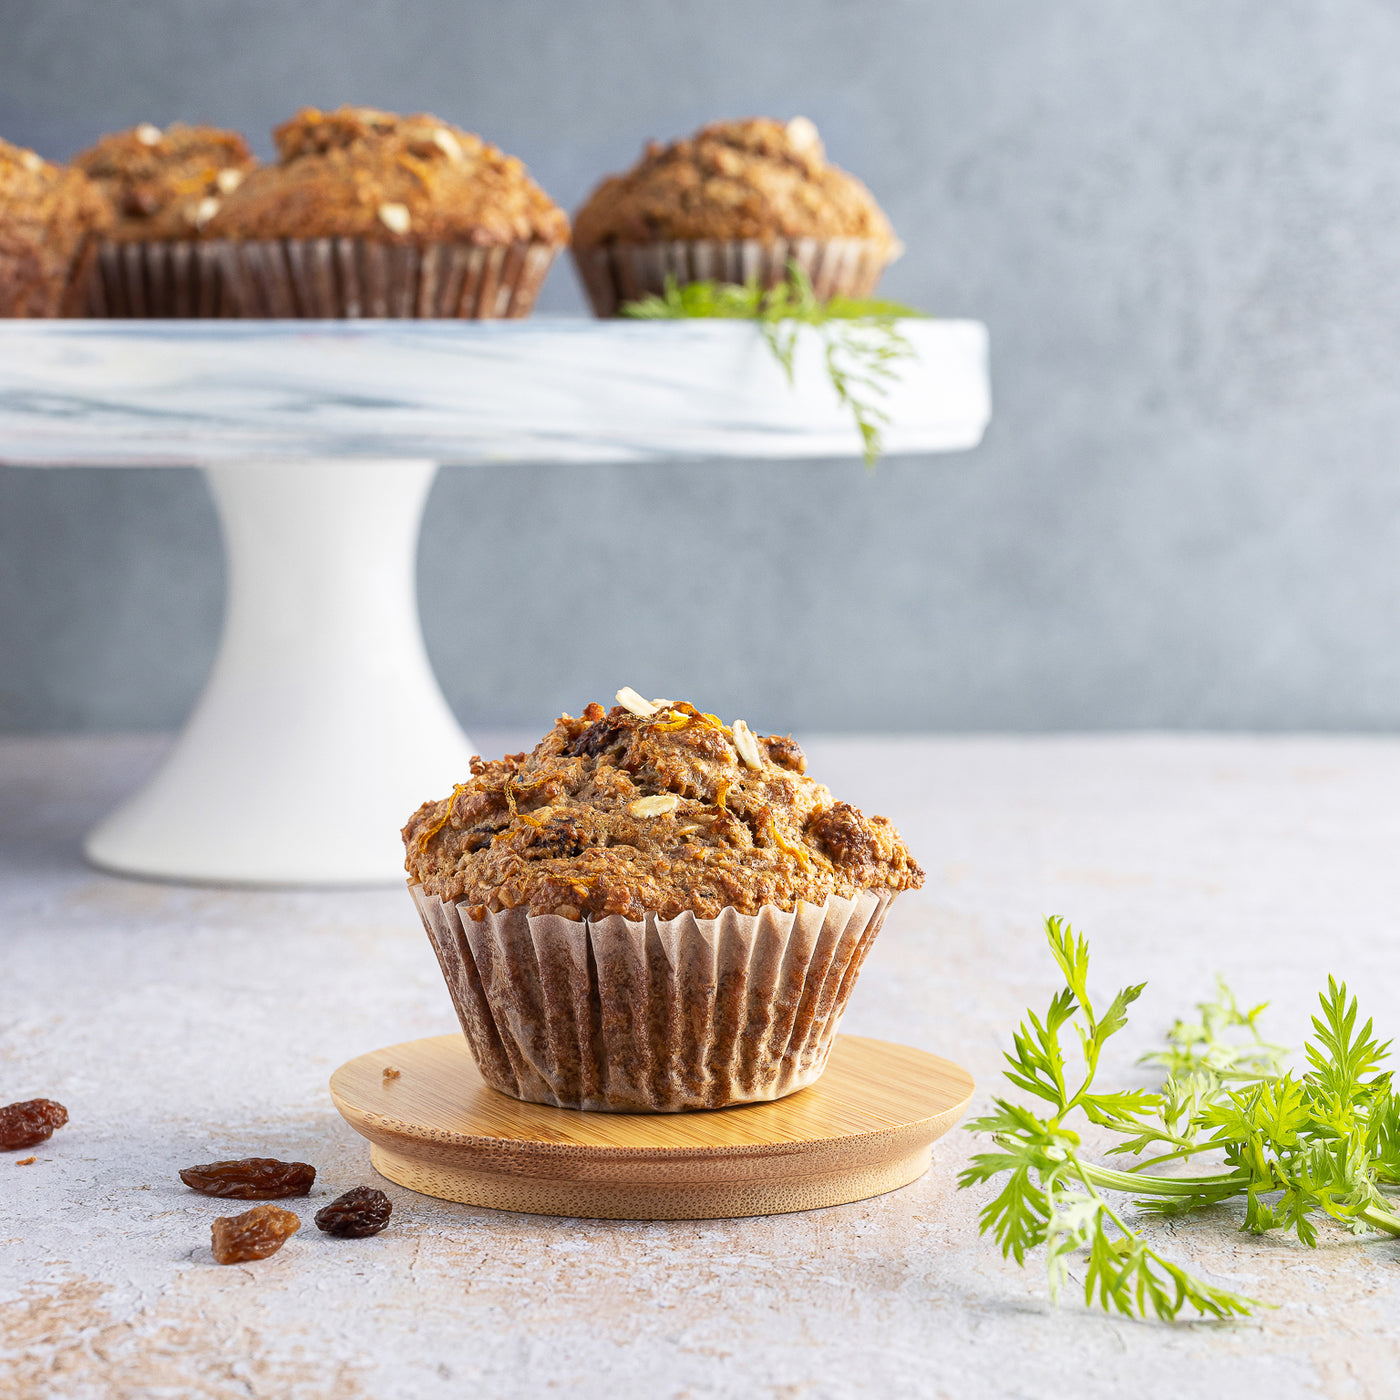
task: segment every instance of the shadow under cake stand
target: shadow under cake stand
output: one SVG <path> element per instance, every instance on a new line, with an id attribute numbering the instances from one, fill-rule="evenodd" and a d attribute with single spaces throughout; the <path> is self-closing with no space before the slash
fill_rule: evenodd
<path id="1" fill-rule="evenodd" d="M 518 1101 L 487 1086 L 460 1035 L 445 1035 L 387 1047 L 348 1061 L 329 1083 L 334 1104 L 352 1127 L 370 1141 L 372 1166 L 389 1180 L 424 1194 L 467 1204 L 547 1215 L 620 1219 L 704 1219 L 791 1212 L 848 1203 L 891 1191 L 921 1177 L 930 1167 L 931 1145 L 964 1114 L 976 1086 L 957 1064 L 909 1047 L 855 1036 L 837 1036 L 824 1074 L 814 1085 L 775 1102 L 676 1114 L 632 1114 L 577 1111 Z"/>
<path id="2" fill-rule="evenodd" d="M 89 833 L 84 850 L 96 866 L 141 876 L 236 884 L 375 884 L 403 879 L 397 827 L 425 796 L 446 791 L 466 774 L 472 749 L 441 694 L 424 651 L 416 606 L 415 557 L 421 512 L 438 463 L 504 468 L 513 463 L 675 462 L 700 458 L 858 458 L 861 444 L 848 412 L 837 405 L 812 331 L 803 332 L 790 385 L 755 326 L 741 322 L 628 323 L 539 319 L 511 322 L 0 321 L 0 463 L 29 466 L 202 466 L 217 506 L 227 553 L 228 603 L 221 648 L 199 701 L 163 765 L 146 786 Z M 978 322 L 921 320 L 900 324 L 916 355 L 895 366 L 885 443 L 890 453 L 927 453 L 975 447 L 990 417 L 986 330 Z"/>

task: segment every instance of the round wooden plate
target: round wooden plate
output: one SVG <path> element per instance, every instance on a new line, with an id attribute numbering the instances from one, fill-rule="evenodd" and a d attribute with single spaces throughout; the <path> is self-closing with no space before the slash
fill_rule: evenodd
<path id="1" fill-rule="evenodd" d="M 630 1219 L 700 1219 L 790 1212 L 851 1202 L 889 1191 L 917 1179 L 929 1168 L 931 1144 L 959 1120 L 975 1088 L 965 1069 L 923 1051 L 868 1038 L 838 1036 L 819 1083 L 779 1101 L 711 1111 L 651 1115 L 585 1112 L 520 1102 L 485 1085 L 461 1035 L 447 1035 L 386 1047 L 350 1061 L 335 1072 L 329 1085 L 336 1107 L 355 1130 L 371 1141 L 371 1161 L 380 1174 L 415 1191 L 468 1204 L 550 1215 Z"/>

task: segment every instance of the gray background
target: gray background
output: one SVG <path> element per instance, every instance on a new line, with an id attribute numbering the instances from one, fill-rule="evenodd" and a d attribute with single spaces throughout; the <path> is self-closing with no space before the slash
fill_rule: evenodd
<path id="1" fill-rule="evenodd" d="M 855 462 L 444 472 L 431 495 L 419 562 L 427 644 L 451 702 L 467 722 L 532 725 L 627 682 L 786 729 L 1395 728 L 1400 722 L 1400 475 L 1395 462 L 1400 423 L 1400 7 L 1377 3 L 1082 3 L 1006 0 L 953 3 L 454 3 L 0 2 L 0 135 L 63 158 L 107 128 L 186 117 L 244 128 L 266 153 L 268 128 L 303 102 L 430 110 L 485 134 L 525 160 L 547 190 L 572 209 L 600 175 L 631 163 L 645 138 L 674 136 L 721 115 L 805 113 L 819 123 L 831 157 L 866 178 L 910 248 L 884 290 L 938 314 L 979 316 L 992 329 L 995 418 L 983 448 L 969 455 L 887 460 L 869 475 Z M 194 472 L 44 472 L 0 469 L 0 728 L 168 728 L 184 715 L 212 658 L 223 603 L 220 547 L 211 502 Z M 583 314 L 570 267 L 559 265 L 540 310 Z"/>

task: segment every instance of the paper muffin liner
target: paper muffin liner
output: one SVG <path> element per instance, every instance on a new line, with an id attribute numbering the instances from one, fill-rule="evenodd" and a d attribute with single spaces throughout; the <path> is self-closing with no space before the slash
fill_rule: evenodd
<path id="1" fill-rule="evenodd" d="M 474 1057 L 487 1084 L 517 1099 L 569 1108 L 622 1112 L 679 1112 L 778 1099 L 812 1084 L 823 1072 L 846 1002 L 895 892 L 866 892 L 784 912 L 765 906 L 756 916 L 725 909 L 717 919 L 701 919 L 689 912 L 667 921 L 649 913 L 640 923 L 617 916 L 581 922 L 514 909 L 472 921 L 464 904 L 452 904 L 409 885 Z"/>
<path id="2" fill-rule="evenodd" d="M 217 276 L 201 256 L 201 245 L 191 241 L 104 241 L 98 246 L 88 285 L 86 315 L 97 318 L 206 318 L 220 315 Z"/>
<path id="3" fill-rule="evenodd" d="M 463 243 L 403 246 L 356 238 L 233 240 L 104 243 L 98 251 L 96 273 L 91 283 L 88 314 L 97 317 L 208 318 L 411 318 L 502 319 L 528 316 L 558 250 L 554 245 L 530 241 L 486 248 Z"/>
<path id="4" fill-rule="evenodd" d="M 682 240 L 630 245 L 613 245 L 571 250 L 576 268 L 597 317 L 616 317 L 622 304 L 651 294 L 662 295 L 668 275 L 680 284 L 705 280 L 741 284 L 756 279 L 765 289 L 776 285 L 786 277 L 789 259 L 795 260 L 807 274 L 816 296 L 823 301 L 837 295 L 859 298 L 872 296 L 886 266 L 900 255 L 901 247 L 858 238 L 810 239 L 764 241 L 752 240 Z"/>

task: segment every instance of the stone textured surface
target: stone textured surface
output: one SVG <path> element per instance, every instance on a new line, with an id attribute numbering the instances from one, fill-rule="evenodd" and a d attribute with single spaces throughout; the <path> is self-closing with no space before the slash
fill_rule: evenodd
<path id="1" fill-rule="evenodd" d="M 403 891 L 246 893 L 115 880 L 88 871 L 76 856 L 83 827 L 151 767 L 161 747 L 154 739 L 10 739 L 0 742 L 0 1079 L 4 1099 L 53 1095 L 73 1116 L 26 1168 L 0 1157 L 0 1391 L 22 1397 L 376 1398 L 660 1396 L 682 1398 L 916 1396 L 1096 1400 L 1129 1394 L 1390 1397 L 1400 1358 L 1400 1244 L 1327 1236 L 1320 1250 L 1238 1236 L 1229 1218 L 1153 1228 L 1162 1246 L 1204 1273 L 1282 1305 L 1259 1321 L 1224 1327 L 1137 1326 L 1047 1304 L 1042 1272 L 1007 1266 L 975 1232 L 975 1199 L 951 1191 L 972 1140 L 959 1130 L 938 1143 L 930 1176 L 884 1198 L 808 1214 L 729 1222 L 611 1223 L 533 1218 L 439 1203 L 372 1180 L 366 1147 L 333 1113 L 324 1084 L 336 1064 L 373 1046 L 454 1029 L 452 1012 L 424 937 Z M 1272 1029 L 1295 1043 L 1328 970 L 1349 977 L 1390 1034 L 1400 985 L 1400 742 L 1372 739 L 809 740 L 813 771 L 853 801 L 896 819 L 931 873 L 927 889 L 901 899 L 867 963 L 844 1027 L 946 1053 L 974 1071 L 983 1103 L 1022 1007 L 1043 1004 L 1054 983 L 1038 927 L 1044 912 L 1066 914 L 1092 937 L 1097 986 L 1149 979 L 1117 1063 L 1123 1065 L 1223 970 L 1246 996 L 1273 999 Z M 321 1171 L 307 1214 L 353 1184 L 383 1184 L 396 1203 L 392 1226 L 369 1241 L 332 1240 L 306 1227 L 268 1262 L 220 1269 L 208 1253 L 208 1224 L 224 1206 L 183 1190 L 174 1172 L 193 1162 L 257 1153 L 312 1161 Z M 478 736 L 493 751 L 527 740 L 523 733 Z"/>
<path id="2" fill-rule="evenodd" d="M 890 1 L 653 2 L 641 24 L 633 0 L 364 4 L 146 0 L 136 8 L 76 0 L 9 6 L 0 62 L 0 133 L 64 158 L 105 129 L 181 117 L 243 127 L 266 153 L 268 128 L 304 100 L 354 100 L 439 113 L 520 153 L 547 191 L 573 209 L 600 175 L 630 165 L 645 139 L 760 110 L 815 119 L 833 159 L 866 180 L 909 248 L 884 286 L 934 313 L 982 318 L 993 334 L 996 416 L 984 447 L 967 458 L 889 460 L 871 475 L 845 463 L 445 473 L 431 501 L 421 560 L 427 639 L 449 697 L 468 726 L 507 722 L 544 697 L 561 708 L 647 673 L 663 695 L 707 693 L 722 712 L 812 729 L 1196 727 L 1378 729 L 1400 726 L 1400 650 L 1392 644 L 1400 591 L 1400 402 L 1392 385 L 1400 344 L 1400 278 L 1395 277 L 1400 137 L 1394 114 L 1400 11 L 1376 0 L 1266 6 L 1252 0 L 1106 6 L 1098 0 Z M 173 727 L 193 700 L 218 620 L 218 536 L 200 484 L 186 476 L 95 483 L 0 470 L 0 726 Z M 666 563 L 640 589 L 602 539 L 665 540 Z M 583 312 L 572 270 L 560 260 L 539 309 Z M 845 662 L 856 634 L 880 660 L 881 687 Z M 580 606 L 560 608 L 552 559 L 567 553 Z"/>

